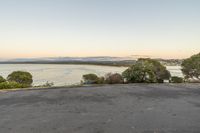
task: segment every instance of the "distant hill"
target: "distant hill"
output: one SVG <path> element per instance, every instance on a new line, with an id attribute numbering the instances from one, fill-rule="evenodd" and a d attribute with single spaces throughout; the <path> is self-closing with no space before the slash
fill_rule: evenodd
<path id="1" fill-rule="evenodd" d="M 99 56 L 95 57 L 59 57 L 35 58 L 21 58 L 5 60 L 0 59 L 0 64 L 84 64 L 97 65 L 101 65 L 118 66 L 129 66 L 135 63 L 136 59 L 135 59 L 132 57 L 118 57 L 102 56 Z M 182 61 L 183 60 L 173 59 L 168 60 L 162 59 L 155 59 L 161 62 L 162 64 L 167 65 L 180 65 Z"/>

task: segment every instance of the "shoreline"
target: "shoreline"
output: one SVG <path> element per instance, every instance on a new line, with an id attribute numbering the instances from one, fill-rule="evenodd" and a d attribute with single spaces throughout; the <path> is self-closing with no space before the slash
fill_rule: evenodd
<path id="1" fill-rule="evenodd" d="M 118 67 L 128 67 L 131 65 L 118 65 L 104 64 L 97 64 L 93 63 L 95 64 L 83 63 L 84 64 L 78 63 L 0 63 L 0 65 L 3 64 L 18 64 L 27 65 L 25 64 L 32 65 L 90 65 L 99 66 L 103 66 Z"/>
<path id="2" fill-rule="evenodd" d="M 0 66 L 2 64 L 21 64 L 25 65 L 27 64 L 31 65 L 32 63 L 32 65 L 36 64 L 41 65 L 39 64 L 44 65 L 49 65 L 47 64 L 55 65 L 89 65 L 100 66 L 104 66 L 119 67 L 128 67 L 132 65 L 133 64 L 135 63 L 130 64 L 126 64 L 124 65 L 120 64 L 116 64 L 114 63 L 113 65 L 113 62 L 109 64 L 108 62 L 108 64 L 104 63 L 106 64 L 99 62 L 101 63 L 92 63 L 94 62 L 90 63 L 85 62 L 81 63 L 80 62 L 76 63 L 72 63 L 68 62 L 70 63 L 66 62 L 68 63 L 64 62 L 53 62 L 51 63 L 47 62 L 49 63 L 42 62 L 44 63 L 38 62 L 0 62 Z M 180 64 L 175 64 L 177 65 L 171 64 L 165 64 L 165 66 L 180 66 Z"/>

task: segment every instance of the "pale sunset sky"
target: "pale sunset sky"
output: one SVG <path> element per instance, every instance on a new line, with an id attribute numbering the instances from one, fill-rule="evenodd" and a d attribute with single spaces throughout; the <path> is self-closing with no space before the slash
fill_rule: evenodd
<path id="1" fill-rule="evenodd" d="M 0 59 L 15 58 L 50 57 L 73 56 L 77 57 L 86 56 L 120 56 L 143 55 L 147 55 L 153 58 L 186 58 L 192 55 L 200 52 L 200 0 L 0 0 Z"/>

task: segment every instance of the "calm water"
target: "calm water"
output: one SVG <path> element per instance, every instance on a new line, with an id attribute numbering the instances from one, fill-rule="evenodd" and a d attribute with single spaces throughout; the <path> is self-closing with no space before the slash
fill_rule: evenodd
<path id="1" fill-rule="evenodd" d="M 26 71 L 30 72 L 33 76 L 34 81 L 33 84 L 34 85 L 40 85 L 44 84 L 48 81 L 49 82 L 53 82 L 55 86 L 69 85 L 81 83 L 80 82 L 83 74 L 94 73 L 100 76 L 104 76 L 106 73 L 113 72 L 113 73 L 116 72 L 120 73 L 124 71 L 127 68 L 125 67 L 115 67 L 105 66 L 85 65 L 64 65 L 44 64 L 0 64 L 0 75 L 6 78 L 8 74 L 12 73 L 11 72 L 19 70 Z M 178 76 L 182 76 L 182 74 L 179 66 L 168 66 L 167 68 L 172 74 L 173 75 Z"/>

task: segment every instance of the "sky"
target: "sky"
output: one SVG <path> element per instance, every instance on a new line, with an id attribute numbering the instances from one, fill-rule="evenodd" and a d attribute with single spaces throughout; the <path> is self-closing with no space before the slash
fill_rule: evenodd
<path id="1" fill-rule="evenodd" d="M 122 57 L 138 55 L 141 56 L 145 55 L 154 58 L 186 58 L 192 55 L 200 52 L 200 0 L 0 0 L 0 58 L 24 58 L 47 57 L 60 57 L 71 56 L 75 57 L 98 56 L 113 56 Z"/>

